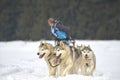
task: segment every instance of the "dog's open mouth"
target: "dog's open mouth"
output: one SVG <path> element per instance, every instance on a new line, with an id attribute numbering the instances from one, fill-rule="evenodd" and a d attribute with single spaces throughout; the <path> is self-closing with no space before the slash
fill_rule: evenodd
<path id="1" fill-rule="evenodd" d="M 88 59 L 89 58 L 87 54 L 85 55 L 85 59 Z"/>
<path id="2" fill-rule="evenodd" d="M 42 54 L 40 54 L 39 58 L 41 58 L 46 54 L 44 53 Z"/>
<path id="3" fill-rule="evenodd" d="M 85 56 L 85 59 L 88 59 L 88 56 Z"/>
<path id="4" fill-rule="evenodd" d="M 56 63 L 57 63 L 61 55 L 61 54 L 58 56 L 54 56 L 53 62 Z"/>
<path id="5" fill-rule="evenodd" d="M 61 62 L 60 58 L 61 54 L 58 56 L 54 56 L 48 60 L 51 67 L 58 67 L 56 66 L 60 65 Z"/>

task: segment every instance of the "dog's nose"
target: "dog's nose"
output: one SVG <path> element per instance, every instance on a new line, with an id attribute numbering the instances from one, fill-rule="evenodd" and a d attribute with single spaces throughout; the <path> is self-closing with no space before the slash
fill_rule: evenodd
<path id="1" fill-rule="evenodd" d="M 36 54 L 39 55 L 39 52 Z"/>
<path id="2" fill-rule="evenodd" d="M 52 54 L 55 56 L 56 56 L 56 53 Z"/>
<path id="3" fill-rule="evenodd" d="M 86 57 L 88 57 L 87 53 L 85 56 Z"/>

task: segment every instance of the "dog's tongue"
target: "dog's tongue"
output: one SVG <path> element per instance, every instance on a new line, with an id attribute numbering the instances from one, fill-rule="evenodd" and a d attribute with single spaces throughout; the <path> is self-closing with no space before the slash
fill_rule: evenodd
<path id="1" fill-rule="evenodd" d="M 39 58 L 42 58 L 44 56 L 40 55 Z"/>
<path id="2" fill-rule="evenodd" d="M 61 55 L 61 54 L 58 56 L 54 56 L 53 62 L 56 63 L 58 62 Z"/>
<path id="3" fill-rule="evenodd" d="M 85 56 L 85 59 L 88 59 L 88 56 Z"/>
<path id="4" fill-rule="evenodd" d="M 54 57 L 53 62 L 56 63 L 57 63 L 58 60 L 57 57 Z"/>
<path id="5" fill-rule="evenodd" d="M 38 57 L 41 58 L 46 54 L 43 54 Z"/>
<path id="6" fill-rule="evenodd" d="M 85 58 L 88 58 L 86 55 Z"/>

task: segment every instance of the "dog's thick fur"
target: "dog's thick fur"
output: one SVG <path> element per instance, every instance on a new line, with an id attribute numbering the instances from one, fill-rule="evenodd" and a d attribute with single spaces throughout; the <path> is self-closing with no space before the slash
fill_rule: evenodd
<path id="1" fill-rule="evenodd" d="M 81 52 L 81 59 L 80 57 L 81 61 L 80 59 L 81 63 L 80 61 L 81 74 L 86 76 L 90 76 L 93 75 L 93 71 L 95 70 L 96 64 L 96 58 L 94 53 L 90 47 L 91 46 L 84 46 L 86 45 L 79 47 L 79 49 Z"/>
<path id="2" fill-rule="evenodd" d="M 55 67 L 57 67 L 57 70 L 58 76 L 64 76 L 68 73 L 69 74 L 77 74 L 79 69 L 80 59 L 79 61 L 80 57 L 79 59 L 79 54 L 76 48 L 75 47 L 71 47 L 65 44 L 61 41 L 54 47 L 54 54 L 55 56 L 50 60 L 50 64 L 51 62 L 52 66 L 59 65 Z"/>
<path id="3" fill-rule="evenodd" d="M 36 54 L 39 55 L 39 58 L 45 57 L 44 58 L 47 64 L 49 71 L 49 76 L 56 76 L 56 67 L 51 67 L 48 61 L 49 60 L 52 55 L 53 57 L 53 48 L 52 44 L 44 42 L 41 42 L 39 46 L 39 52 Z"/>
<path id="4" fill-rule="evenodd" d="M 69 46 L 65 44 L 61 41 L 54 47 L 54 57 L 51 58 L 50 63 L 53 65 L 51 66 L 56 66 L 54 65 L 59 64 L 57 67 L 56 65 L 57 69 L 57 75 L 60 76 L 64 76 L 69 72 L 73 65 L 73 56 L 71 54 L 71 50 Z"/>
<path id="5" fill-rule="evenodd" d="M 80 50 L 75 47 L 72 46 L 70 47 L 72 52 L 70 53 L 72 53 L 73 61 L 73 65 L 70 71 L 69 70 L 69 74 L 78 74 L 80 65 L 80 62 L 81 58 L 80 60 L 81 52 L 79 51 Z"/>
<path id="6" fill-rule="evenodd" d="M 78 74 L 79 70 L 80 67 L 81 71 L 81 74 L 86 76 L 93 75 L 93 71 L 95 70 L 96 64 L 96 59 L 95 55 L 90 47 L 91 46 L 87 46 L 83 45 L 75 47 L 71 47 L 65 44 L 61 41 L 60 42 L 59 41 L 55 47 L 53 47 L 50 43 L 42 42 L 40 43 L 39 50 L 39 54 L 38 52 L 39 58 L 45 57 L 44 58 L 47 64 L 49 71 L 49 75 L 52 76 L 64 76 L 68 73 L 69 74 Z"/>

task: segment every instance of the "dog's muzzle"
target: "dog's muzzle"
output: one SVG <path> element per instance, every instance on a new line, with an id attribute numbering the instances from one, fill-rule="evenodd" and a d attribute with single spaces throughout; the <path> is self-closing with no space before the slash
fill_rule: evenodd
<path id="1" fill-rule="evenodd" d="M 45 54 L 46 53 L 40 54 L 38 51 L 37 56 L 38 54 L 39 58 L 42 58 Z"/>
<path id="2" fill-rule="evenodd" d="M 61 57 L 61 53 L 59 56 L 54 56 L 54 63 L 57 63 L 58 59 Z"/>
<path id="3" fill-rule="evenodd" d="M 52 65 L 51 60 L 50 62 L 51 58 L 49 59 L 48 60 L 49 63 L 51 67 L 58 67 L 56 66 L 60 65 L 61 61 L 60 58 L 61 54 L 58 56 L 54 55 L 53 58 L 52 62 L 56 65 Z"/>
<path id="4" fill-rule="evenodd" d="M 86 53 L 85 58 L 86 59 L 88 59 L 88 55 Z"/>

